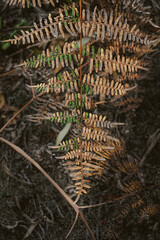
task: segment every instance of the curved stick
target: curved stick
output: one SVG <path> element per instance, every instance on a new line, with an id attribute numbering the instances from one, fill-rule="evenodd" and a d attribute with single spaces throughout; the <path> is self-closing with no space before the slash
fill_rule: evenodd
<path id="1" fill-rule="evenodd" d="M 68 238 L 72 231 L 77 221 L 79 216 L 79 212 L 75 214 L 77 215 L 76 216 L 74 221 L 71 227 L 71 228 L 68 233 L 65 239 L 69 239 Z"/>

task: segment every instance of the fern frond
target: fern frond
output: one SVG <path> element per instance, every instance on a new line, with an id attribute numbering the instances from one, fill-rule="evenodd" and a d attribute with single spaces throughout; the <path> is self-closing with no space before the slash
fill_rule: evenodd
<path id="1" fill-rule="evenodd" d="M 118 139 L 114 138 L 110 136 L 109 136 L 107 131 L 104 131 L 98 128 L 94 130 L 94 129 L 83 127 L 82 132 L 83 139 L 85 139 L 90 140 L 90 139 L 94 140 L 98 142 L 101 141 L 105 142 L 109 139 L 111 139 L 115 141 L 118 141 Z"/>
<path id="2" fill-rule="evenodd" d="M 83 93 L 87 95 L 93 95 L 91 94 L 98 95 L 107 95 L 105 96 L 112 95 L 110 96 L 124 95 L 126 94 L 126 90 L 123 84 L 113 80 L 111 82 L 108 78 L 104 77 L 95 76 L 90 74 L 84 74 L 83 79 L 82 77 L 83 87 Z M 36 88 L 36 90 L 43 92 L 45 91 L 53 93 L 54 92 L 58 93 L 67 91 L 69 93 L 73 91 L 78 93 L 80 84 L 79 73 L 77 69 L 73 69 L 75 70 L 71 72 L 65 71 L 64 72 L 57 75 L 57 76 L 53 77 L 48 80 L 48 83 L 43 83 L 32 86 L 32 88 Z"/>
<path id="3" fill-rule="evenodd" d="M 119 161 L 118 160 L 116 164 L 118 169 L 118 170 L 122 172 L 132 174 L 132 173 L 136 173 L 138 170 L 139 169 L 137 161 L 130 161 L 124 160 L 123 163 Z"/>
<path id="4" fill-rule="evenodd" d="M 42 119 L 45 120 L 50 120 L 51 122 L 64 123 L 80 123 L 80 119 L 81 119 L 80 115 L 76 109 L 73 109 L 73 111 L 67 111 L 61 112 L 49 113 L 47 112 L 33 115 L 29 117 L 30 121 L 38 121 Z"/>
<path id="5" fill-rule="evenodd" d="M 86 160 L 93 161 L 91 160 L 101 161 L 102 159 L 99 155 L 89 152 L 82 152 L 82 157 L 84 161 L 88 161 Z M 67 160 L 77 158 L 77 159 L 80 158 L 81 154 L 81 150 L 80 149 L 72 151 L 71 151 L 66 154 L 67 155 L 61 156 L 59 158 Z M 68 165 L 68 163 L 63 164 L 66 165 Z M 74 162 L 73 163 L 74 165 Z"/>
<path id="6" fill-rule="evenodd" d="M 82 142 L 79 136 L 73 140 L 73 139 L 61 142 L 59 146 L 53 146 L 53 148 L 57 148 L 59 150 L 65 150 L 69 151 L 64 155 L 57 158 L 63 159 L 66 161 L 64 165 L 69 172 L 69 175 L 72 179 L 74 181 L 75 193 L 80 195 L 83 193 L 87 193 L 87 189 L 91 188 L 91 182 L 87 179 L 94 176 L 101 176 L 108 165 L 107 160 L 96 152 L 101 152 L 104 150 L 112 151 L 111 150 L 115 149 L 107 143 L 108 139 L 113 141 L 117 141 L 117 139 L 113 139 L 112 137 L 108 136 L 108 133 L 98 128 L 94 129 L 83 127 L 82 130 Z M 83 112 L 83 118 L 89 117 Z M 82 167 L 83 169 L 83 177 L 82 174 Z M 82 165 L 81 163 L 82 160 Z"/>
<path id="7" fill-rule="evenodd" d="M 71 139 L 64 141 L 62 141 L 59 146 L 52 146 L 49 148 L 57 149 L 59 151 L 67 151 L 72 150 L 79 149 L 79 148 L 80 139 L 78 138 L 73 138 L 75 139 Z"/>
<path id="8" fill-rule="evenodd" d="M 124 125 L 124 123 L 115 122 L 107 121 L 106 120 L 106 116 L 99 115 L 86 112 L 83 112 L 83 117 L 85 125 L 94 127 L 94 128 L 98 127 L 96 128 L 112 128 L 112 127 L 120 125 Z"/>
<path id="9" fill-rule="evenodd" d="M 143 78 L 143 74 L 141 72 L 141 74 L 137 72 L 133 73 L 134 72 L 129 73 L 131 72 L 127 73 L 124 72 L 115 79 L 119 82 L 128 82 L 133 81 L 131 82 L 135 81 L 134 82 L 138 80 L 141 80 Z"/>
<path id="10" fill-rule="evenodd" d="M 43 3 L 44 4 L 47 4 L 52 3 L 50 4 L 54 7 L 55 6 L 54 1 L 55 0 L 3 0 L 5 3 L 9 5 L 9 6 L 14 5 L 20 6 L 20 4 L 23 8 L 28 7 L 29 9 L 31 3 L 33 6 L 33 7 L 37 7 L 37 6 L 41 7 Z M 58 2 L 58 0 L 55 1 Z"/>
<path id="11" fill-rule="evenodd" d="M 90 73 L 92 73 L 94 69 L 96 72 L 105 70 L 107 72 L 111 74 L 115 71 L 122 72 L 132 72 L 136 71 L 136 73 L 138 69 L 147 70 L 146 68 L 142 67 L 141 62 L 136 58 L 127 58 L 124 56 L 119 56 L 121 55 L 114 56 L 114 52 L 112 50 L 100 48 L 95 53 L 95 47 L 88 44 L 83 47 L 82 53 L 81 64 L 83 63 L 85 57 L 89 58 Z M 30 67 L 33 68 L 44 67 L 47 65 L 50 67 L 54 68 L 58 68 L 60 64 L 63 68 L 66 66 L 71 66 L 72 69 L 75 69 L 74 64 L 79 65 L 80 61 L 79 47 L 77 43 L 73 41 L 72 43 L 65 42 L 64 46 L 62 50 L 58 45 L 55 49 L 43 51 L 42 54 L 37 56 L 37 58 L 34 56 L 24 62 L 24 66 L 28 68 Z"/>
<path id="12" fill-rule="evenodd" d="M 98 143 L 93 141 L 83 140 L 82 143 L 82 148 L 83 150 L 88 152 L 97 151 L 102 151 L 104 149 L 110 150 L 115 149 L 111 146 L 110 148 L 110 146 L 106 146 L 105 144 Z M 70 139 L 62 142 L 61 141 L 60 146 L 53 146 L 49 148 L 57 149 L 59 151 L 65 151 L 63 150 L 67 151 L 71 150 L 80 149 L 80 142 L 81 142 L 79 137 L 75 139 Z"/>
<path id="13" fill-rule="evenodd" d="M 100 49 L 100 54 L 95 56 L 95 59 L 93 58 L 90 59 L 90 73 L 92 73 L 94 69 L 96 72 L 100 71 L 104 71 L 110 74 L 113 74 L 114 71 L 123 72 L 136 72 L 140 69 L 143 70 L 147 70 L 147 69 L 141 66 L 140 61 L 136 58 L 127 58 L 124 56 L 120 57 L 120 55 L 117 55 L 115 58 L 113 52 L 108 50 L 108 49 Z"/>
<path id="14" fill-rule="evenodd" d="M 137 108 L 138 108 L 143 99 L 142 98 L 142 97 L 136 95 L 130 96 L 125 95 L 125 98 L 120 99 L 116 99 L 118 100 L 116 101 L 115 102 L 116 98 L 115 99 L 113 103 L 114 106 L 119 108 L 118 110 L 119 114 L 125 113 Z M 112 99 L 111 101 L 113 101 Z"/>
<path id="15" fill-rule="evenodd" d="M 105 167 L 106 167 L 104 163 L 100 166 L 99 162 L 100 162 L 99 160 L 97 165 L 96 162 L 92 163 L 91 164 L 88 158 L 87 160 L 85 156 L 84 158 L 86 159 L 83 163 L 83 183 L 81 180 L 81 172 L 82 170 L 80 164 L 80 159 L 76 158 L 75 162 L 74 160 L 74 164 L 73 166 L 73 162 L 67 162 L 67 164 L 64 164 L 66 167 L 70 172 L 69 174 L 73 181 L 74 181 L 75 193 L 76 194 L 80 194 L 81 196 L 83 192 L 84 193 L 86 194 L 89 188 L 90 190 L 91 186 L 91 182 L 88 178 L 96 176 L 101 176 L 103 172 Z M 84 156 L 83 154 L 82 156 Z M 76 166 L 75 164 L 76 162 Z"/>
<path id="16" fill-rule="evenodd" d="M 31 57 L 24 62 L 24 66 L 27 68 L 32 68 L 45 67 L 46 65 L 52 68 L 52 69 L 57 68 L 59 68 L 60 63 L 63 66 L 61 67 L 68 66 L 66 67 L 71 66 L 72 69 L 74 69 L 74 66 L 73 61 L 78 64 L 79 63 L 79 59 L 78 59 L 76 54 L 72 53 L 73 50 L 75 53 L 76 47 L 74 50 L 74 45 L 72 44 L 72 52 L 70 46 L 70 44 L 68 43 L 66 43 L 63 48 L 63 50 L 58 46 L 54 49 L 43 51 L 42 54 L 41 54 L 36 57 L 35 56 Z M 66 51 L 66 46 L 68 46 L 68 48 Z M 77 47 L 79 46 L 77 45 L 76 45 Z"/>
<path id="17" fill-rule="evenodd" d="M 100 155 L 100 156 L 106 158 L 104 159 L 116 161 L 120 158 L 124 159 L 125 154 L 124 149 L 124 147 L 123 147 L 121 142 L 119 141 L 115 141 L 111 140 L 109 143 L 109 145 L 114 149 L 111 151 L 107 149 L 103 149 L 103 151 L 97 151 L 96 153 Z"/>
<path id="18" fill-rule="evenodd" d="M 79 117 L 75 110 L 73 110 L 70 114 L 68 111 L 62 112 L 59 113 L 59 112 L 51 114 L 47 116 L 47 120 L 48 118 L 51 122 L 56 121 L 59 123 L 75 123 L 75 122 L 79 123 L 80 121 L 80 115 Z"/>
<path id="19" fill-rule="evenodd" d="M 121 218 L 122 218 L 126 217 L 129 213 L 131 209 L 131 206 L 128 204 L 127 203 L 121 211 L 118 217 Z"/>
<path id="20" fill-rule="evenodd" d="M 97 75 L 96 77 L 93 75 L 89 74 L 85 74 L 82 80 L 82 81 L 85 87 L 86 83 L 88 86 L 92 86 L 93 88 L 93 92 L 95 95 L 99 95 L 103 94 L 108 96 L 110 94 L 111 96 L 116 95 L 124 95 L 126 92 L 124 87 L 123 84 L 117 82 L 113 80 L 111 81 L 108 79 L 104 77 L 101 77 Z"/>
<path id="21" fill-rule="evenodd" d="M 137 199 L 136 201 L 131 204 L 133 205 L 131 205 L 133 209 L 137 209 L 139 207 L 143 204 L 144 204 L 144 202 L 140 196 L 141 195 L 136 195 Z"/>
<path id="22" fill-rule="evenodd" d="M 123 188 L 122 189 L 123 191 L 127 193 L 134 192 L 142 188 L 142 185 L 140 181 L 135 181 L 131 180 L 130 182 L 124 184 Z"/>
<path id="23" fill-rule="evenodd" d="M 152 20 L 150 16 L 150 12 L 151 6 L 144 6 L 144 2 L 140 0 L 123 0 L 123 9 L 126 10 L 126 13 L 129 13 L 128 9 L 129 10 L 137 14 L 137 16 L 141 16 L 139 18 L 141 19 L 138 19 L 142 22 L 147 23 L 147 22 L 152 23 Z M 132 16 L 135 18 L 135 15 Z"/>
<path id="24" fill-rule="evenodd" d="M 91 15 L 90 10 L 83 9 L 82 14 L 82 18 L 83 22 L 81 27 L 79 15 L 79 10 L 75 7 L 74 3 L 70 15 L 66 13 L 66 9 L 59 9 L 59 16 L 52 18 L 51 14 L 49 14 L 48 19 L 43 20 L 45 21 L 40 20 L 40 27 L 34 22 L 34 28 L 31 28 L 31 32 L 21 30 L 22 36 L 15 35 L 13 39 L 7 40 L 13 44 L 30 42 L 34 43 L 36 38 L 40 43 L 46 39 L 50 40 L 53 37 L 57 38 L 61 35 L 64 39 L 66 35 L 65 31 L 76 38 L 82 29 L 82 36 L 85 37 L 94 38 L 98 40 L 103 40 L 107 38 L 108 40 L 115 39 L 113 40 L 119 39 L 120 42 L 123 41 L 125 42 L 126 40 L 139 42 L 141 44 L 150 44 L 151 41 L 149 40 L 147 35 L 143 33 L 143 35 L 136 25 L 130 27 L 126 20 L 123 23 L 121 20 L 121 15 L 119 16 L 113 22 L 113 13 L 111 10 L 110 14 L 107 14 L 106 10 L 102 9 L 101 11 L 98 11 L 96 6 L 92 14 Z"/>
<path id="25" fill-rule="evenodd" d="M 51 113 L 45 112 L 47 113 L 40 113 L 33 115 L 29 117 L 30 121 L 35 120 L 33 121 L 38 121 L 42 119 L 45 120 L 50 120 L 51 122 L 64 123 L 80 123 L 81 118 L 79 109 L 73 109 L 72 111 L 68 111 Z M 124 125 L 124 123 L 118 122 L 114 122 L 108 121 L 106 120 L 106 116 L 99 115 L 86 112 L 83 112 L 82 118 L 83 122 L 84 125 L 89 128 L 95 128 L 99 129 L 102 128 L 106 129 L 106 128 L 110 129 L 115 127 L 116 126 L 120 126 Z M 109 135 L 108 138 L 109 140 Z"/>
<path id="26" fill-rule="evenodd" d="M 94 147 L 93 148 L 93 143 L 85 141 L 82 141 L 82 147 L 83 151 L 81 153 L 81 149 L 75 150 L 69 152 L 65 155 L 57 158 L 60 158 L 65 159 L 66 162 L 63 164 L 70 173 L 69 174 L 73 181 L 74 181 L 75 193 L 76 194 L 78 194 L 87 193 L 87 189 L 91 188 L 91 182 L 88 178 L 95 176 L 101 176 L 104 170 L 108 166 L 108 162 L 103 158 L 93 152 L 97 149 L 99 149 L 98 145 Z M 83 180 L 81 179 L 82 177 L 82 166 L 83 168 Z M 81 160 L 83 160 L 82 165 L 81 167 Z M 71 160 L 73 161 L 68 161 Z M 87 182 L 87 187 L 86 185 Z"/>
<path id="27" fill-rule="evenodd" d="M 150 204 L 152 205 L 148 205 L 148 206 L 143 208 L 143 209 L 140 210 L 141 214 L 141 216 L 140 216 L 142 220 L 149 217 L 149 216 L 153 216 L 159 212 L 160 207 L 158 205 Z"/>
<path id="28" fill-rule="evenodd" d="M 110 46 L 110 50 L 114 52 L 119 55 L 122 50 L 123 54 L 128 53 L 136 53 L 139 57 L 139 55 L 149 53 L 154 51 L 154 50 L 149 48 L 148 45 L 142 45 L 138 42 L 130 41 L 127 40 L 124 44 L 124 42 L 120 42 L 117 38 L 117 40 L 112 41 Z"/>

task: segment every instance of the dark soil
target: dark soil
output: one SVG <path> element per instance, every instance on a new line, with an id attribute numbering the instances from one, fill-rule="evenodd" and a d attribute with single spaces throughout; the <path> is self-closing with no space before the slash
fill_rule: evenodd
<path id="1" fill-rule="evenodd" d="M 148 54 L 149 70 L 147 78 L 141 83 L 144 90 L 143 95 L 143 101 L 137 109 L 122 115 L 117 114 L 117 121 L 125 121 L 125 126 L 120 130 L 119 134 L 125 143 L 127 154 L 132 156 L 140 162 L 145 155 L 146 157 L 140 173 L 145 187 L 152 186 L 145 189 L 142 194 L 146 200 L 146 206 L 153 205 L 157 207 L 156 213 L 141 220 L 139 211 L 130 211 L 127 216 L 118 219 L 117 216 L 121 210 L 132 203 L 134 196 L 118 201 L 115 199 L 123 194 L 116 188 L 117 180 L 111 175 L 107 178 L 95 181 L 93 181 L 93 187 L 88 194 L 80 200 L 79 205 L 90 205 L 112 199 L 111 203 L 98 207 L 86 209 L 83 211 L 87 221 L 93 232 L 97 240 L 115 239 L 126 240 L 160 240 L 160 224 L 159 217 L 160 209 L 160 166 L 160 99 L 160 64 L 160 48 L 157 46 L 154 53 Z M 24 239 L 28 236 L 27 240 L 57 240 L 64 239 L 74 221 L 75 216 L 75 212 L 60 194 L 47 180 L 40 172 L 25 159 L 4 143 L 0 143 L 0 240 L 20 240 Z M 49 145 L 54 145 L 57 134 L 62 127 L 46 121 L 35 123 L 30 121 L 30 115 L 34 114 L 40 107 L 42 112 L 48 107 L 49 97 L 43 96 L 38 100 L 34 101 L 11 122 L 0 134 L 0 136 L 8 140 L 21 148 L 30 156 L 39 163 L 44 170 L 64 189 L 71 183 L 69 178 L 62 165 L 59 159 L 55 158 L 55 153 L 48 148 Z M 9 46 L 3 51 L 1 43 L 0 48 L 0 105 L 4 102 L 3 106 L 0 109 L 0 128 L 20 109 L 32 98 L 32 91 L 26 86 L 31 84 L 30 79 L 32 79 L 33 83 L 40 82 L 45 79 L 45 72 L 32 71 L 26 72 L 20 67 L 14 67 L 24 61 L 24 59 L 34 53 L 39 52 L 41 48 L 38 45 L 32 48 L 28 48 L 29 45 L 21 46 Z M 44 10 L 39 8 L 33 9 L 3 8 L 4 4 L 0 1 L 2 27 L 0 27 L 0 39 L 8 39 L 18 24 L 25 20 L 25 24 L 21 27 L 29 26 L 36 20 L 38 15 L 46 16 L 50 9 L 46 7 Z M 69 238 L 74 240 L 91 239 L 87 230 L 81 220 L 79 220 Z M 158 10 L 154 8 L 155 14 L 159 14 Z M 149 147 L 153 144 L 152 148 Z"/>

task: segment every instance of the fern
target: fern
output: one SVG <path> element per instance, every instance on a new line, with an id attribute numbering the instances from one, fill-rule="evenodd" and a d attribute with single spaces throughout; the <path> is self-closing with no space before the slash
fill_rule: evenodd
<path id="1" fill-rule="evenodd" d="M 3 0 L 4 2 L 10 6 L 13 5 L 22 6 L 24 9 L 27 5 L 28 9 L 31 5 L 32 3 L 33 7 L 37 7 L 37 6 L 41 7 L 43 3 L 44 4 L 47 4 L 52 3 L 50 4 L 54 7 L 55 6 L 54 1 L 55 0 Z M 56 0 L 57 2 L 59 1 L 57 0 Z"/>
<path id="2" fill-rule="evenodd" d="M 82 36 L 85 37 L 94 38 L 98 40 L 102 40 L 106 39 L 110 40 L 114 40 L 118 39 L 120 42 L 124 42 L 128 40 L 142 44 L 149 44 L 152 42 L 147 34 L 143 33 L 139 30 L 135 24 L 132 28 L 125 19 L 122 23 L 120 14 L 114 21 L 113 16 L 113 10 L 108 14 L 105 9 L 98 11 L 96 6 L 92 14 L 91 15 L 90 10 L 87 11 L 83 8 L 82 14 L 82 18 L 83 22 L 82 27 L 79 18 L 79 11 L 73 2 L 72 10 L 71 8 L 70 13 L 65 9 L 59 9 L 59 16 L 52 18 L 51 14 L 49 14 L 48 19 L 40 20 L 39 26 L 34 22 L 34 28 L 31 28 L 31 32 L 21 30 L 22 36 L 13 36 L 16 38 L 8 40 L 13 44 L 30 42 L 34 43 L 35 39 L 40 42 L 48 39 L 48 41 L 52 37 L 58 38 L 61 35 L 64 39 L 66 35 L 65 32 L 66 32 L 72 35 L 70 36 L 77 37 L 80 33 L 82 29 Z"/>
<path id="3" fill-rule="evenodd" d="M 46 113 L 36 114 L 30 118 L 33 122 L 42 119 L 48 119 L 52 122 L 56 122 L 61 124 L 72 123 L 72 128 L 76 129 L 74 138 L 61 142 L 59 146 L 52 146 L 63 156 L 57 157 L 65 160 L 64 166 L 69 170 L 69 174 L 74 182 L 75 193 L 79 196 L 86 192 L 91 186 L 90 176 L 102 176 L 104 171 L 108 165 L 108 160 L 114 157 L 115 161 L 113 165 L 115 171 L 119 171 L 130 174 L 132 170 L 136 173 L 137 169 L 136 163 L 130 162 L 122 162 L 116 159 L 122 154 L 118 139 L 112 135 L 112 129 L 116 126 L 123 125 L 123 123 L 111 122 L 104 115 L 94 112 L 99 104 L 111 103 L 119 108 L 126 104 L 128 109 L 132 101 L 135 105 L 141 101 L 133 98 L 130 93 L 137 88 L 137 82 L 142 72 L 147 71 L 145 63 L 141 58 L 142 55 L 151 51 L 150 47 L 151 43 L 155 41 L 146 31 L 142 31 L 137 24 L 132 23 L 127 17 L 124 11 L 117 12 L 117 7 L 125 9 L 130 5 L 136 12 L 140 11 L 144 14 L 145 8 L 136 1 L 123 1 L 122 6 L 118 0 L 114 6 L 111 1 L 111 6 L 110 10 L 100 9 L 95 5 L 93 13 L 88 6 L 83 8 L 81 13 L 78 5 L 74 1 L 72 6 L 66 6 L 59 8 L 57 15 L 53 17 L 50 13 L 46 19 L 41 19 L 38 24 L 34 22 L 29 32 L 21 30 L 21 35 L 15 35 L 13 39 L 7 40 L 13 44 L 32 44 L 36 41 L 43 42 L 60 37 L 64 40 L 68 34 L 71 38 L 62 45 L 47 49 L 37 56 L 33 56 L 23 62 L 23 66 L 27 69 L 32 68 L 36 69 L 49 68 L 59 71 L 57 74 L 53 74 L 46 82 L 30 86 L 38 91 L 54 95 L 61 95 L 66 110 L 62 112 Z M 127 193 L 138 190 L 141 186 L 138 182 L 130 182 L 123 187 L 123 191 Z M 25 1 L 14 1 L 14 4 L 21 4 L 25 7 Z M 42 1 L 32 1 L 34 8 L 37 2 L 40 7 Z M 45 1 L 50 3 L 54 6 L 54 1 Z M 13 4 L 13 0 L 6 3 Z"/>
<path id="4" fill-rule="evenodd" d="M 158 214 L 159 210 L 159 205 L 157 205 L 151 204 L 147 206 L 142 209 L 141 210 L 141 219 L 144 220 L 144 219 L 150 217 L 148 216 L 153 216 L 157 214 Z"/>

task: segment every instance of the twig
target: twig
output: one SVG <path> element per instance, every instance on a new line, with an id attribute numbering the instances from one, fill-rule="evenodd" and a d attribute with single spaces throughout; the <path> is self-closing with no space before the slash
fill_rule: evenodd
<path id="1" fill-rule="evenodd" d="M 35 95 L 34 90 L 32 86 L 33 86 L 32 78 L 30 76 L 29 79 L 30 77 L 30 82 L 32 90 L 32 95 L 34 100 L 35 99 Z"/>
<path id="2" fill-rule="evenodd" d="M 79 215 L 79 213 L 76 213 L 76 216 L 74 221 L 71 227 L 71 228 L 68 233 L 66 237 L 66 239 L 69 237 L 78 219 Z"/>
<path id="3" fill-rule="evenodd" d="M 28 107 L 28 105 L 29 105 L 36 99 L 41 96 L 45 94 L 47 92 L 42 92 L 44 93 L 41 93 L 34 98 L 33 96 L 32 99 L 30 99 L 28 103 L 24 105 L 21 109 L 12 116 L 4 126 L 0 129 L 0 133 L 15 119 L 24 109 Z"/>

